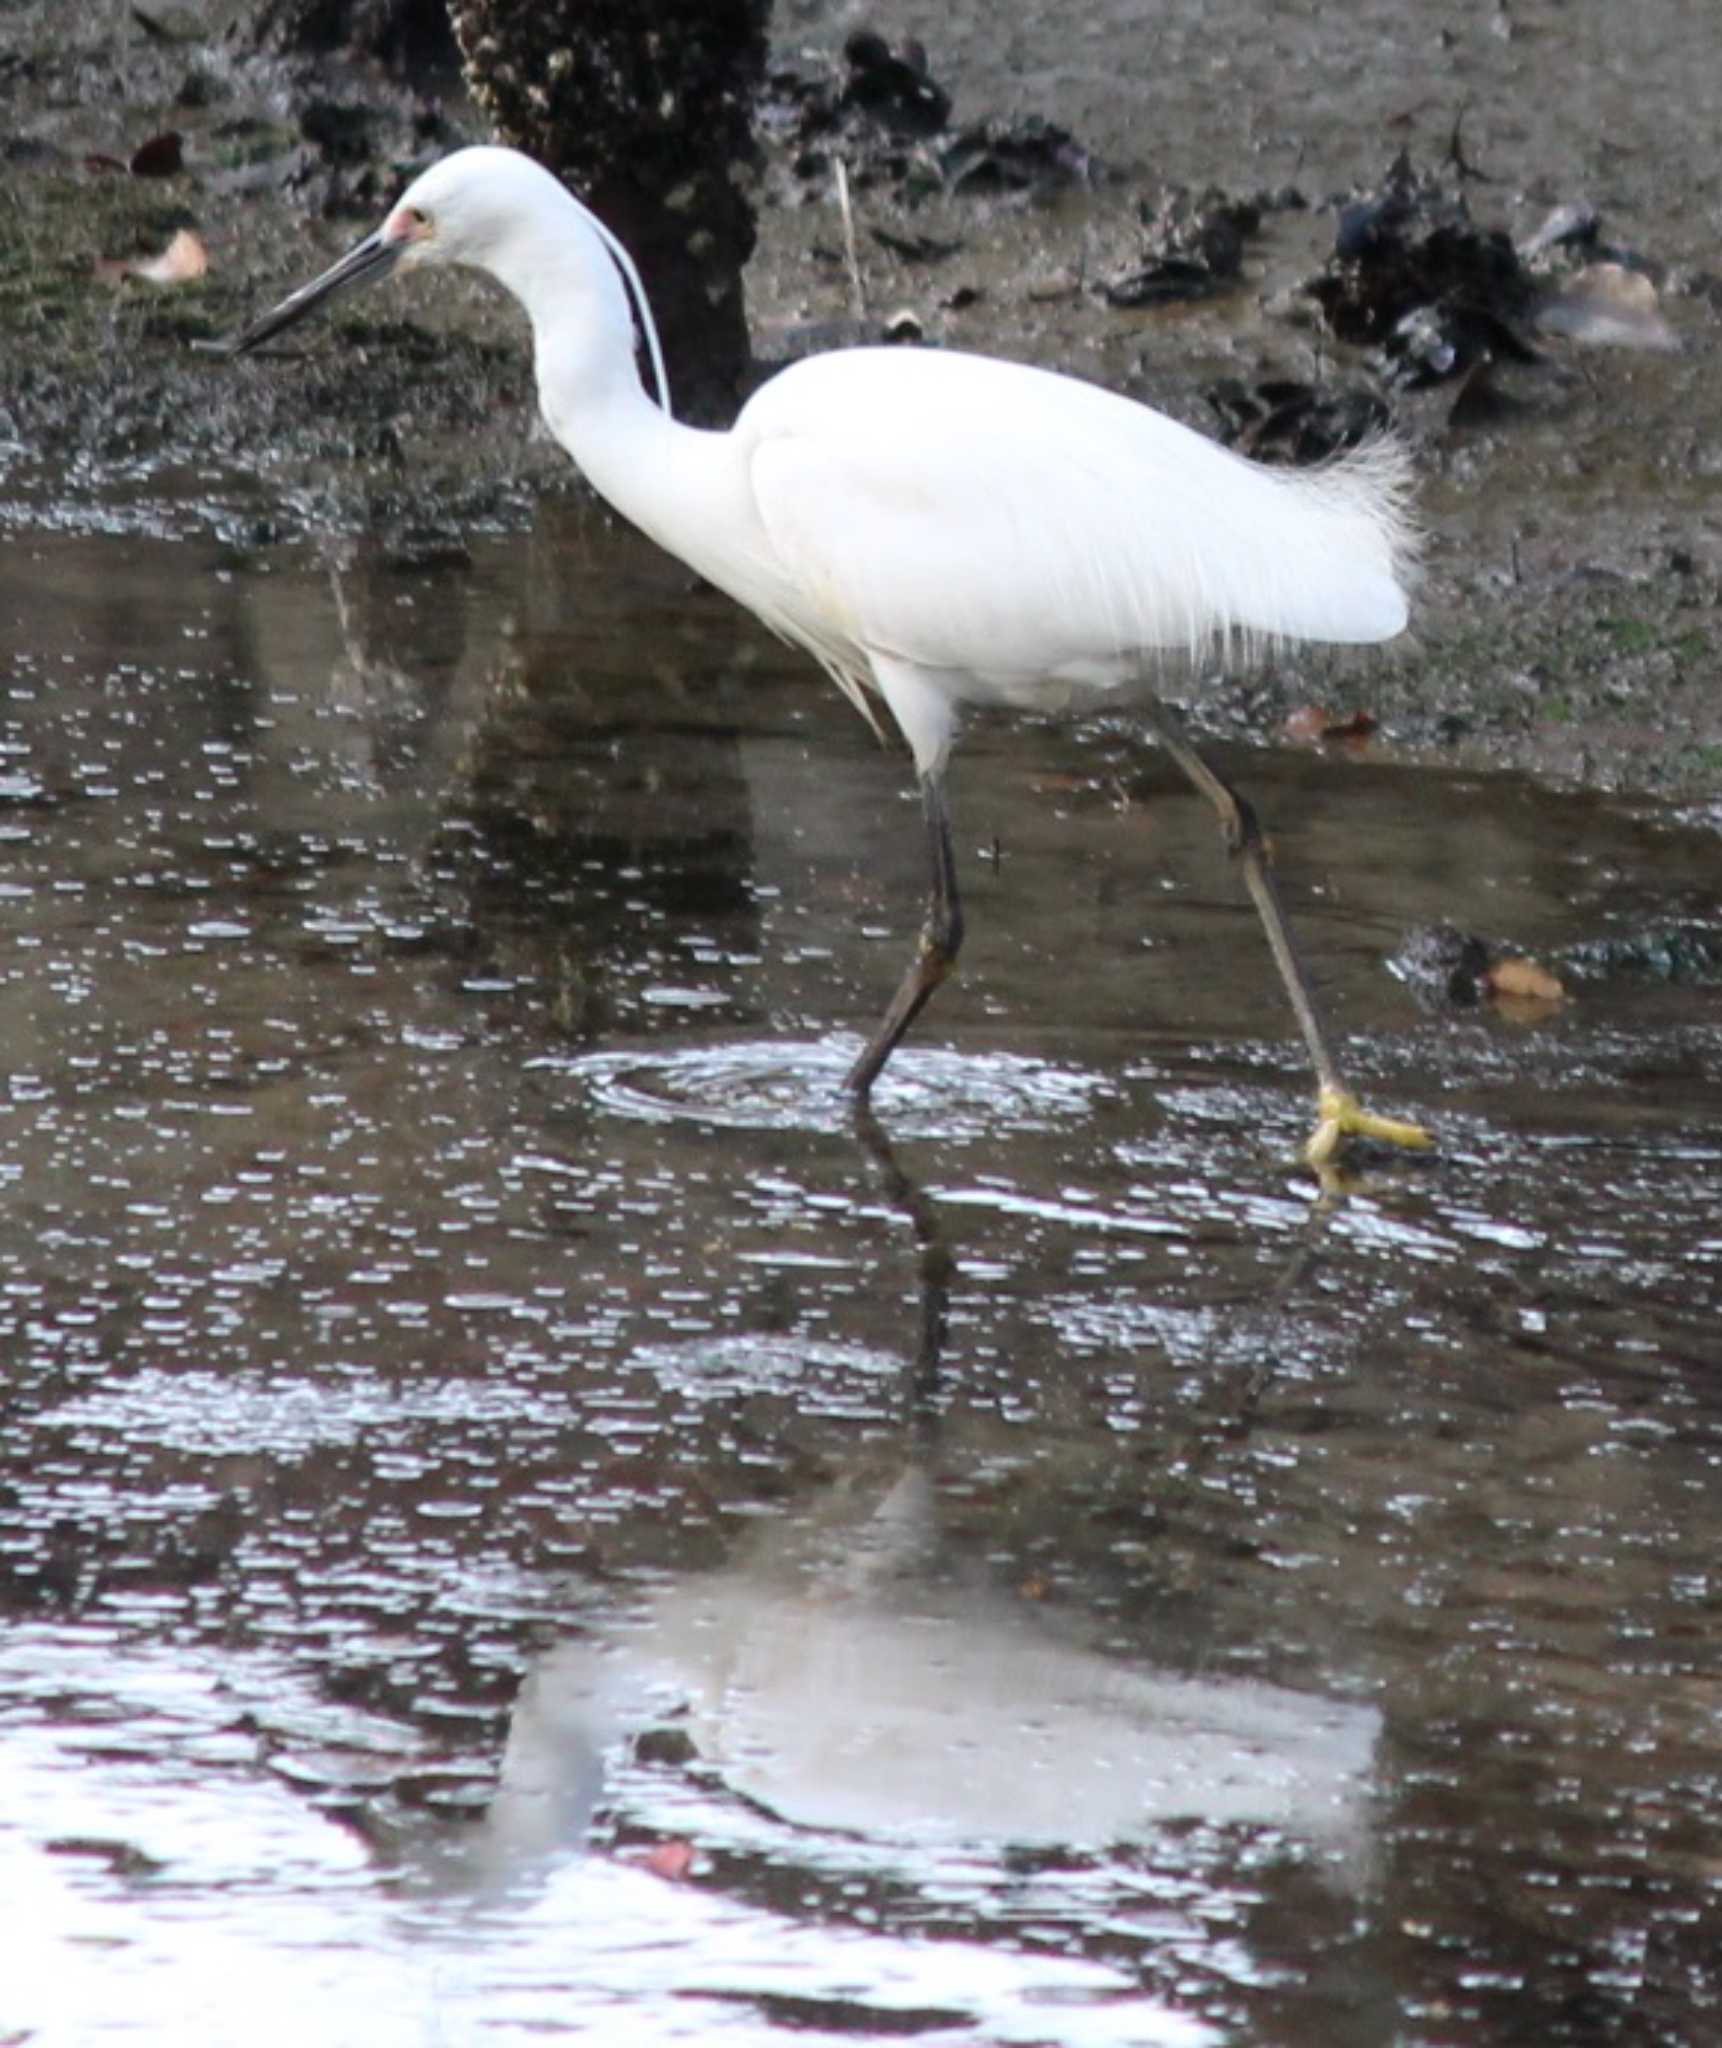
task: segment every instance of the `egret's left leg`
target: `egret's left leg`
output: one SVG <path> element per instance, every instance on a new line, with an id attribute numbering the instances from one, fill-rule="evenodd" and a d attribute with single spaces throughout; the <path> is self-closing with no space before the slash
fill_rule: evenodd
<path id="1" fill-rule="evenodd" d="M 1427 1149 L 1433 1142 L 1428 1132 L 1416 1124 L 1378 1116 L 1366 1110 L 1343 1081 L 1275 886 L 1260 828 L 1253 808 L 1198 754 L 1164 706 L 1154 705 L 1146 715 L 1151 731 L 1193 785 L 1215 806 L 1228 849 L 1237 857 L 1314 1066 L 1318 1087 L 1318 1123 L 1304 1149 L 1307 1163 L 1319 1167 L 1331 1162 L 1349 1136 L 1369 1137 L 1411 1149 Z"/>
<path id="2" fill-rule="evenodd" d="M 922 775 L 921 792 L 931 863 L 928 904 L 917 951 L 879 1027 L 847 1077 L 847 1086 L 863 1101 L 901 1038 L 955 962 L 963 938 L 963 921 L 942 771 Z"/>

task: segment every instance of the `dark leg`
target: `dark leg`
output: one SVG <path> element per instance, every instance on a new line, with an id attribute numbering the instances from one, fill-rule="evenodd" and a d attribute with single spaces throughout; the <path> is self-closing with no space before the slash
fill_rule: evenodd
<path id="1" fill-rule="evenodd" d="M 963 938 L 963 921 L 942 774 L 923 776 L 920 789 L 931 857 L 931 879 L 926 915 L 916 953 L 878 1029 L 848 1075 L 846 1085 L 863 1100 L 905 1032 L 954 964 Z"/>
<path id="2" fill-rule="evenodd" d="M 1279 898 L 1254 809 L 1196 752 L 1167 708 L 1153 704 L 1145 719 L 1160 744 L 1217 812 L 1228 849 L 1241 861 L 1244 877 L 1310 1055 L 1318 1086 L 1318 1123 L 1304 1154 L 1311 1164 L 1321 1166 L 1335 1155 L 1347 1135 L 1365 1135 L 1419 1150 L 1433 1142 L 1420 1126 L 1376 1116 L 1362 1109 L 1342 1078 Z"/>

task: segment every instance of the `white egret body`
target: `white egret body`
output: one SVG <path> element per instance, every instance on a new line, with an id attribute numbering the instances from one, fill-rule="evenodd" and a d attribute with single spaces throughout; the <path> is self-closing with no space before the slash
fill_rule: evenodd
<path id="1" fill-rule="evenodd" d="M 1075 379 L 1004 361 L 936 350 L 872 348 L 818 355 L 787 368 L 756 393 L 727 432 L 689 428 L 645 392 L 636 365 L 633 290 L 662 393 L 662 366 L 639 280 L 620 245 L 548 170 L 512 150 L 480 146 L 450 155 L 415 180 L 375 234 L 235 340 L 236 353 L 257 346 L 347 285 L 406 262 L 462 263 L 488 272 L 516 296 L 531 322 L 540 405 L 549 427 L 599 493 L 658 543 L 814 656 L 870 719 L 881 700 L 908 742 L 920 777 L 933 857 L 931 901 L 918 956 L 850 1080 L 864 1094 L 955 957 L 963 931 L 942 783 L 960 706 L 972 702 L 1058 709 L 1076 695 L 1142 687 L 1167 655 L 1197 656 L 1215 642 L 1380 642 L 1406 626 L 1406 463 L 1385 441 L 1312 473 L 1264 469 L 1136 402 Z M 1341 1083 L 1276 899 L 1252 812 L 1204 764 L 1150 699 L 1150 725 L 1219 812 L 1263 919 L 1317 1070 L 1321 1114 L 1308 1156 L 1324 1161 L 1352 1131 L 1422 1145 L 1422 1131 L 1364 1113 Z"/>

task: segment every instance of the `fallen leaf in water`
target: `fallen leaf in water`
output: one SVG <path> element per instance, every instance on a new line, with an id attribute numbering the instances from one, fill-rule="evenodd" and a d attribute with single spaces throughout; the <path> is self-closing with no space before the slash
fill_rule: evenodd
<path id="1" fill-rule="evenodd" d="M 181 229 L 175 234 L 162 252 L 154 257 L 136 261 L 128 266 L 133 275 L 160 286 L 171 286 L 204 277 L 209 268 L 208 250 L 202 239 L 191 229 Z"/>
<path id="2" fill-rule="evenodd" d="M 642 1853 L 630 1853 L 626 1859 L 652 1874 L 670 1882 L 682 1882 L 689 1876 L 695 1859 L 695 1850 L 688 1841 L 676 1839 L 662 1842 Z"/>
<path id="3" fill-rule="evenodd" d="M 1483 977 L 1483 983 L 1489 994 L 1496 999 L 1517 1003 L 1553 1005 L 1566 1000 L 1566 991 L 1557 977 L 1533 960 L 1522 957 L 1510 957 L 1491 963 Z"/>
<path id="4" fill-rule="evenodd" d="M 157 177 L 174 175 L 184 167 L 183 138 L 181 132 L 169 130 L 149 138 L 134 151 L 129 162 L 129 170 L 135 177 Z"/>

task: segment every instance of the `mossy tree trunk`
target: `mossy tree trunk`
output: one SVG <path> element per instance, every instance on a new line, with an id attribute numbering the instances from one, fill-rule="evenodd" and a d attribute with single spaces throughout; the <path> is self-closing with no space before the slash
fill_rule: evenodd
<path id="1" fill-rule="evenodd" d="M 408 74 L 462 60 L 471 91 L 500 139 L 526 150 L 564 177 L 624 241 L 640 267 L 662 336 L 678 413 L 711 419 L 728 413 L 751 362 L 741 275 L 756 240 L 747 182 L 755 162 L 751 105 L 764 70 L 770 0 L 254 0 L 251 23 L 256 40 L 289 51 L 348 50 L 377 58 Z"/>
<path id="2" fill-rule="evenodd" d="M 754 160 L 751 103 L 764 68 L 769 0 L 448 0 L 470 85 L 501 138 L 541 159 L 566 178 L 624 241 L 640 267 L 662 335 L 678 412 L 711 417 L 729 410 L 750 360 L 741 272 L 755 244 L 754 218 L 745 183 Z"/>

